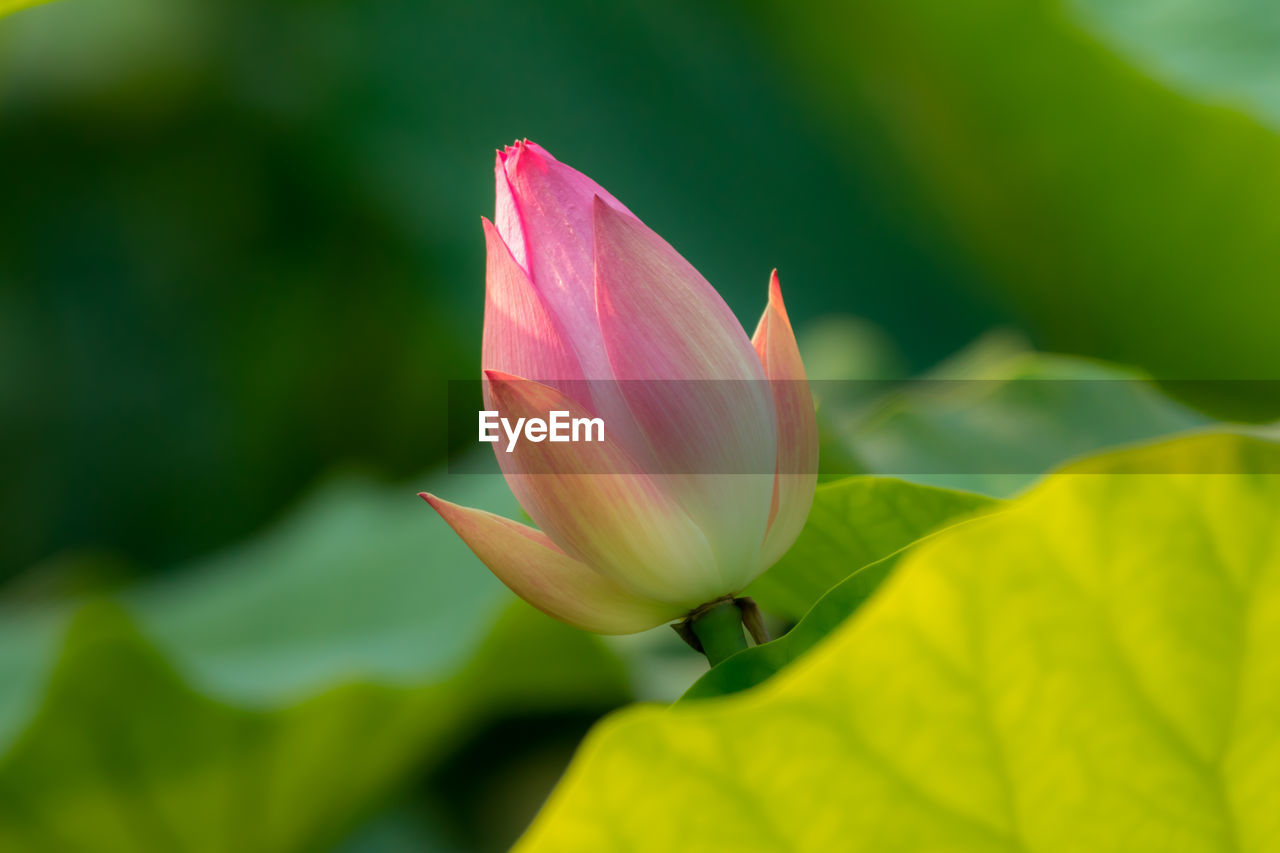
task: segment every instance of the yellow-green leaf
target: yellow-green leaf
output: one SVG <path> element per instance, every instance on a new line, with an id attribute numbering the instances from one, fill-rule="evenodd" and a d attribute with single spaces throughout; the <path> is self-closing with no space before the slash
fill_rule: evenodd
<path id="1" fill-rule="evenodd" d="M 49 0 L 0 0 L 0 17 L 4 16 L 25 8 L 47 2 Z"/>
<path id="2" fill-rule="evenodd" d="M 809 654 L 762 686 L 738 695 L 665 709 L 646 707 L 623 712 L 596 729 L 522 844 L 525 850 L 594 851 L 610 849 L 1182 851 L 1275 850 L 1280 843 L 1280 606 L 1280 445 L 1243 437 L 1202 436 L 1108 458 L 1051 478 L 1004 511 L 945 531 L 911 551 L 875 598 Z"/>

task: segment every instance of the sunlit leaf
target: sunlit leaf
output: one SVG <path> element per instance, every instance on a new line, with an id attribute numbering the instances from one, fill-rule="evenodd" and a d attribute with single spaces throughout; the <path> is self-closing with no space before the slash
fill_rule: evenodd
<path id="1" fill-rule="evenodd" d="M 521 846 L 525 850 L 671 849 L 1228 851 L 1273 849 L 1280 841 L 1280 639 L 1280 445 L 1234 436 L 1205 436 L 1114 455 L 1050 479 L 1006 510 L 944 531 L 910 552 L 871 603 L 809 654 L 759 688 L 719 700 L 624 711 L 597 728 Z"/>
<path id="2" fill-rule="evenodd" d="M 49 0 L 0 0 L 0 17 L 17 11 L 21 9 L 47 2 Z"/>

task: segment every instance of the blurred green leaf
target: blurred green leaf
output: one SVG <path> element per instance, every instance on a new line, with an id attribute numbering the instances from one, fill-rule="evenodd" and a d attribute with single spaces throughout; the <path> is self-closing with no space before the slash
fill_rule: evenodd
<path id="1" fill-rule="evenodd" d="M 407 808 L 401 807 L 388 810 L 378 815 L 363 826 L 337 848 L 334 853 L 462 853 L 463 848 L 449 842 L 445 833 Z"/>
<path id="2" fill-rule="evenodd" d="M 1048 480 L 1003 512 L 953 527 L 910 551 L 874 600 L 818 647 L 768 683 L 737 696 L 663 709 L 644 707 L 623 711 L 597 728 L 519 847 L 525 850 L 714 849 L 1218 851 L 1272 849 L 1280 837 L 1280 662 L 1272 652 L 1280 640 L 1280 445 L 1240 436 L 1200 436 L 1105 457 Z"/>
<path id="3" fill-rule="evenodd" d="M 242 548 L 114 601 L 99 600 L 37 622 L 32 616 L 1 620 L 8 655 L 0 655 L 0 709 L 4 749 L 0 756 L 0 849 L 303 850 L 334 842 L 414 768 L 444 754 L 457 739 L 497 715 L 567 709 L 598 711 L 614 706 L 629 695 L 622 665 L 594 637 L 555 622 L 514 599 L 409 488 L 391 490 L 348 478 L 330 484 L 267 535 Z M 471 504 L 508 512 L 515 505 L 501 478 L 438 478 L 433 486 Z"/>
<path id="4" fill-rule="evenodd" d="M 355 671 L 394 681 L 442 675 L 482 642 L 495 616 L 512 597 L 409 486 L 390 488 L 353 475 L 340 475 L 317 488 L 304 504 L 266 533 L 183 570 L 174 579 L 159 579 L 130 593 L 125 600 L 147 634 L 179 658 L 180 666 L 211 688 L 255 703 L 288 697 L 304 686 L 340 680 Z M 520 510 L 501 476 L 440 474 L 425 479 L 461 502 L 512 516 Z"/>
<path id="5" fill-rule="evenodd" d="M 1273 200 L 1280 195 L 1280 137 L 1277 133 L 1280 28 L 1273 4 L 1256 0 L 1191 0 L 1174 4 L 1152 0 L 986 0 L 962 4 L 941 0 L 890 2 L 756 3 L 776 52 L 812 88 L 834 131 L 860 149 L 839 163 L 894 186 L 921 214 L 916 227 L 958 264 L 976 263 L 984 273 L 975 279 L 1016 309 L 1044 348 L 1072 351 L 1142 366 L 1161 379 L 1274 378 L 1280 347 L 1272 319 L 1280 312 L 1278 216 Z M 1280 414 L 1274 386 L 1226 384 L 1200 387 L 1206 401 L 1225 406 L 1237 395 L 1266 394 L 1241 410 L 1256 416 Z"/>
<path id="6" fill-rule="evenodd" d="M 852 477 L 818 486 L 806 526 L 788 553 L 745 591 L 764 609 L 774 615 L 794 622 L 805 614 L 823 595 L 854 572 L 959 519 L 997 506 L 996 500 L 976 494 L 928 487 L 889 478 L 873 477 Z"/>
<path id="7" fill-rule="evenodd" d="M 1275 129 L 1280 129 L 1280 15 L 1268 0 L 1193 0 L 1171 4 L 1162 0 L 1069 0 L 1066 8 L 1089 23 L 1089 27 L 1156 77 L 1209 103 L 1227 104 L 1262 120 Z"/>
<path id="8" fill-rule="evenodd" d="M 996 339 L 967 350 L 926 376 L 882 397 L 876 404 L 828 412 L 826 417 L 849 451 L 870 471 L 916 482 L 1001 496 L 1013 495 L 1045 473 L 1073 459 L 1110 448 L 1201 429 L 1214 424 L 1214 420 L 1170 399 L 1160 388 L 1138 371 L 1078 358 L 1015 351 Z"/>

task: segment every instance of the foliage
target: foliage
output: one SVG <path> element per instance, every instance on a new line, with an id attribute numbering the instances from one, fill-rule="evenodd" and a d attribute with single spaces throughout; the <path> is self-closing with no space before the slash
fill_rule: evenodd
<path id="1" fill-rule="evenodd" d="M 1020 491 L 1045 473 L 1069 461 L 1108 448 L 1199 430 L 1215 424 L 1209 417 L 1173 400 L 1141 372 L 1083 358 L 1030 352 L 996 334 L 978 342 L 920 377 L 870 399 L 831 400 L 824 415 L 833 439 L 867 471 L 901 477 L 911 481 L 1005 497 Z"/>
<path id="2" fill-rule="evenodd" d="M 794 5 L 768 1 L 755 4 L 786 62 L 811 87 L 832 131 L 856 142 L 860 155 L 841 161 L 899 189 L 919 212 L 915 226 L 960 262 L 980 266 L 979 286 L 1013 306 L 1041 346 L 1137 364 L 1163 379 L 1272 379 L 1280 348 L 1269 321 L 1280 308 L 1271 273 L 1280 263 L 1276 213 L 1269 200 L 1280 194 L 1280 143 L 1276 123 L 1276 46 L 1280 39 L 1269 4 L 1243 0 L 1197 0 L 1173 5 L 1145 0 L 991 0 L 962 4 L 939 0 Z M 1261 417 L 1280 414 L 1276 387 L 1225 382 L 1198 387 L 1202 401 Z"/>
<path id="3" fill-rule="evenodd" d="M 798 540 L 780 562 L 755 581 L 746 591 L 763 608 L 775 616 L 794 621 L 804 615 L 823 594 L 860 568 L 877 561 L 960 518 L 994 506 L 996 502 L 980 495 L 921 486 L 890 478 L 874 477 L 852 477 L 819 486 L 806 526 Z"/>
<path id="4" fill-rule="evenodd" d="M 1119 454 L 1050 478 L 1006 510 L 932 536 L 902 559 L 890 584 L 853 618 L 767 684 L 734 697 L 622 712 L 595 731 L 520 849 L 577 850 L 692 847 L 748 849 L 1179 850 L 1270 849 L 1280 840 L 1277 662 L 1270 650 L 1280 643 L 1280 445 L 1242 437 L 1207 436 Z"/>
<path id="5" fill-rule="evenodd" d="M 350 478 L 329 484 L 263 539 L 186 572 L 180 579 L 55 613 L 8 619 L 0 698 L 0 849 L 79 849 L 302 850 L 333 842 L 416 768 L 442 760 L 460 739 L 500 716 L 570 709 L 596 713 L 622 702 L 629 693 L 621 663 L 592 638 L 517 604 L 409 489 L 389 490 Z M 483 506 L 510 511 L 513 502 L 501 478 L 466 477 L 450 485 Z"/>
<path id="6" fill-rule="evenodd" d="M 46 2 L 46 0 L 3 0 L 0 4 L 0 16 L 10 14 L 19 10 L 33 5 L 37 5 L 42 2 Z"/>

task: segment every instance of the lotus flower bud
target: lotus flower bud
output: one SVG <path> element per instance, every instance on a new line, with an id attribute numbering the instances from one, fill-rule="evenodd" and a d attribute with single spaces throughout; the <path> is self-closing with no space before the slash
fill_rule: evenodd
<path id="1" fill-rule="evenodd" d="M 818 441 L 813 405 L 776 273 L 771 278 L 766 309 L 751 340 L 716 291 L 683 257 L 598 184 L 526 140 L 497 154 L 495 222 L 483 221 L 487 257 L 482 369 L 486 407 L 513 417 L 544 417 L 553 410 L 602 419 L 610 439 L 599 444 L 538 442 L 495 448 L 507 482 L 537 528 L 423 495 L 483 562 L 516 593 L 554 618 L 599 633 L 632 633 L 678 618 L 706 603 L 736 594 L 786 552 L 804 524 L 814 495 Z"/>

